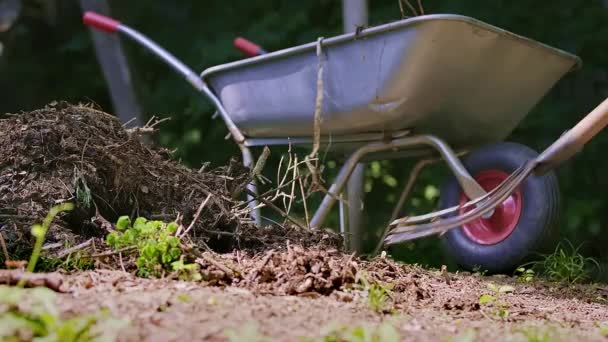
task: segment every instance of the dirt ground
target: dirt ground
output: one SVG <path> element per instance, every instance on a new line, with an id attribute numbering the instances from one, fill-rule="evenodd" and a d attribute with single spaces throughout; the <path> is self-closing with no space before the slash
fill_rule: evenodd
<path id="1" fill-rule="evenodd" d="M 233 285 L 224 287 L 208 286 L 197 283 L 169 280 L 152 280 L 137 278 L 122 271 L 100 270 L 77 273 L 66 278 L 67 293 L 60 295 L 60 309 L 67 315 L 93 312 L 105 307 L 116 317 L 129 320 L 128 325 L 121 330 L 118 338 L 123 341 L 164 341 L 195 340 L 218 341 L 239 340 L 247 341 L 270 340 L 278 341 L 321 340 L 340 326 L 349 328 L 366 327 L 368 337 L 381 322 L 394 327 L 403 341 L 600 341 L 606 340 L 606 327 L 608 323 L 607 289 L 596 286 L 564 286 L 544 284 L 537 281 L 525 284 L 506 277 L 443 273 L 400 264 L 399 276 L 393 279 L 392 284 L 410 284 L 392 291 L 388 306 L 390 312 L 382 313 L 372 310 L 364 292 L 357 289 L 351 291 L 337 290 L 326 296 L 311 291 L 295 295 L 273 295 L 259 287 Z M 489 283 L 499 286 L 511 285 L 514 291 L 498 295 L 488 288 Z M 498 301 L 490 304 L 478 304 L 483 294 L 497 295 Z M 499 312 L 500 307 L 509 312 L 501 318 Z M 374 263 L 375 268 L 382 268 L 382 261 Z"/>

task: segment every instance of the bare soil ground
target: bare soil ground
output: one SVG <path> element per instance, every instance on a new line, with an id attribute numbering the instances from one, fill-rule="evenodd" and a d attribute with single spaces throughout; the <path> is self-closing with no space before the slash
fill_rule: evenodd
<path id="1" fill-rule="evenodd" d="M 411 341 L 449 340 L 454 341 L 606 341 L 606 329 L 604 324 L 608 324 L 607 289 L 596 286 L 565 286 L 546 284 L 538 281 L 524 284 L 508 277 L 442 273 L 380 259 L 369 263 L 356 263 L 357 274 L 375 277 L 395 286 L 386 305 L 386 313 L 372 310 L 364 289 L 340 287 L 324 295 L 315 290 L 286 294 L 277 283 L 276 279 L 225 286 L 211 286 L 198 283 L 161 279 L 157 280 L 141 279 L 121 271 L 101 270 L 76 273 L 67 277 L 65 285 L 70 291 L 60 295 L 60 307 L 66 315 L 94 312 L 105 307 L 116 317 L 129 320 L 129 324 L 118 334 L 121 341 L 166 341 L 193 340 L 226 341 L 232 336 L 233 340 L 261 340 L 294 341 L 299 339 L 322 340 L 341 326 L 350 329 L 362 327 L 368 336 L 382 323 L 393 326 L 399 335 L 398 340 Z M 514 291 L 498 295 L 487 287 L 490 283 L 498 286 L 511 285 Z M 479 305 L 479 298 L 485 294 L 497 296 L 497 302 Z M 271 260 L 260 271 L 272 273 L 278 270 Z M 500 307 L 509 312 L 500 317 Z"/>

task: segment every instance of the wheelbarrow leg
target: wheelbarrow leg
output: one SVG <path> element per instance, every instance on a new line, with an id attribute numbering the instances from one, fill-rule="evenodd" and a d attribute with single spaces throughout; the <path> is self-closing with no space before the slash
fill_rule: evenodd
<path id="1" fill-rule="evenodd" d="M 311 228 L 319 228 L 332 208 L 336 201 L 341 195 L 346 183 L 356 166 L 364 156 L 374 153 L 395 150 L 424 146 L 432 147 L 438 152 L 451 170 L 455 175 L 465 194 L 471 198 L 476 198 L 485 196 L 486 192 L 473 178 L 464 167 L 452 149 L 443 140 L 431 135 L 419 135 L 391 140 L 390 142 L 374 142 L 363 146 L 351 154 L 339 172 L 334 182 L 331 186 L 314 215 L 310 223 Z"/>
<path id="2" fill-rule="evenodd" d="M 251 195 L 249 194 L 247 195 L 248 205 L 252 209 L 251 215 L 255 223 L 258 227 L 262 225 L 261 215 L 260 210 L 257 206 L 258 206 L 258 201 Z M 249 147 L 239 144 L 241 150 L 243 163 L 245 167 L 249 168 L 253 167 L 253 156 L 251 151 Z M 251 193 L 257 194 L 257 188 L 255 180 L 253 180 L 247 186 Z"/>

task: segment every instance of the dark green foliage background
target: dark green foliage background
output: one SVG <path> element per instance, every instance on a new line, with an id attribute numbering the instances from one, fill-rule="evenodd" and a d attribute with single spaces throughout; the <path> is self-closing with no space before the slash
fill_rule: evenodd
<path id="1" fill-rule="evenodd" d="M 258 42 L 268 50 L 275 50 L 313 41 L 319 36 L 327 37 L 341 32 L 341 1 L 333 0 L 298 1 L 262 0 L 257 1 L 209 0 L 149 1 L 110 1 L 114 16 L 148 35 L 198 71 L 211 66 L 243 58 L 231 45 L 235 35 L 242 35 Z M 530 114 L 509 139 L 541 150 L 601 101 L 608 93 L 608 2 L 599 0 L 564 0 L 546 1 L 502 0 L 484 1 L 462 0 L 425 0 L 426 13 L 455 13 L 471 16 L 508 30 L 579 55 L 584 63 L 582 70 L 565 78 Z M 43 1 L 26 0 L 24 11 L 15 27 L 8 32 L 0 34 L 0 39 L 5 45 L 5 53 L 0 59 L 0 113 L 35 109 L 53 100 L 93 101 L 108 111 L 112 109 L 105 83 L 96 60 L 88 30 L 82 26 L 78 1 L 55 1 L 57 12 L 53 15 L 46 14 Z M 179 157 L 187 164 L 197 168 L 204 160 L 218 166 L 239 153 L 235 145 L 224 141 L 226 130 L 220 120 L 211 121 L 212 106 L 160 62 L 133 44 L 125 43 L 140 101 L 147 116 L 174 117 L 164 125 L 156 137 L 162 145 L 177 149 Z M 559 169 L 558 173 L 564 198 L 561 229 L 564 235 L 576 245 L 583 243 L 583 253 L 597 258 L 604 264 L 608 264 L 608 233 L 604 228 L 608 222 L 608 176 L 608 163 L 604 152 L 608 146 L 608 132 L 603 132 L 592 141 L 581 154 Z M 380 229 L 384 225 L 412 163 L 408 161 L 369 164 L 367 173 L 366 238 L 368 249 L 372 248 Z M 392 250 L 392 254 L 405 260 L 436 266 L 446 262 L 433 238 Z M 409 213 L 433 210 L 436 197 L 430 196 L 428 185 L 439 187 L 445 171 L 442 167 L 434 167 L 423 174 L 409 207 Z M 371 25 L 400 19 L 397 0 L 369 0 Z M 272 154 L 269 176 L 279 157 L 278 151 Z M 336 226 L 335 217 L 329 225 Z M 603 271 L 599 278 L 608 277 Z"/>

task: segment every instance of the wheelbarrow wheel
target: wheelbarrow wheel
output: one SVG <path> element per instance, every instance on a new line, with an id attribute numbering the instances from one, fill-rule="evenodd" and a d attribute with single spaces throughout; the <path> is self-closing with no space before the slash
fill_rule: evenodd
<path id="1" fill-rule="evenodd" d="M 460 266 L 469 270 L 479 269 L 492 273 L 510 273 L 536 253 L 543 251 L 554 243 L 557 235 L 557 223 L 559 212 L 559 190 L 556 175 L 552 172 L 541 176 L 531 176 L 517 188 L 511 196 L 495 209 L 491 217 L 478 219 L 448 231 L 441 238 L 444 251 Z M 487 192 L 496 187 L 522 164 L 538 155 L 535 151 L 523 145 L 507 142 L 503 142 L 481 148 L 466 155 L 462 161 L 465 167 Z M 441 188 L 440 204 L 441 210 L 464 203 L 469 200 L 462 191 L 454 176 L 451 176 Z"/>

